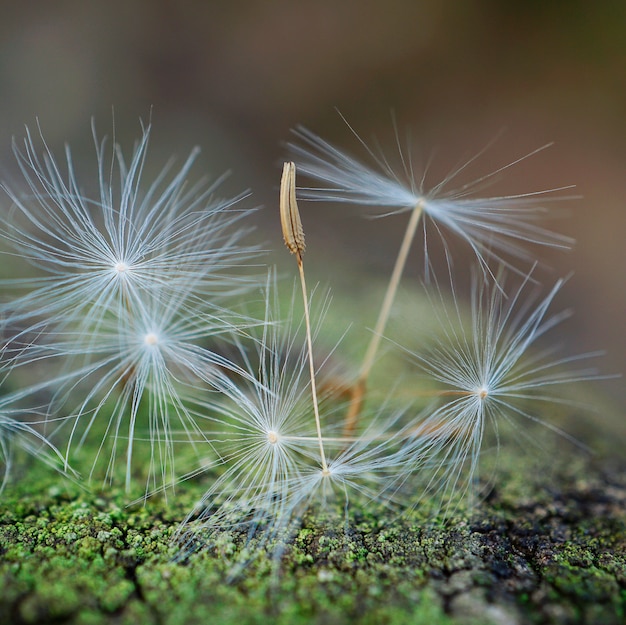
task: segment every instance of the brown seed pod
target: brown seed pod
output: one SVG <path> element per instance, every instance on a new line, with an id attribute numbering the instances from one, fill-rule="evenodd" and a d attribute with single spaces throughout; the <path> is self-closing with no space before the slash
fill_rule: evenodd
<path id="1" fill-rule="evenodd" d="M 295 183 L 296 173 L 295 164 L 292 162 L 285 162 L 284 164 L 280 187 L 280 208 L 281 224 L 285 243 L 291 253 L 301 257 L 305 250 L 305 240 L 296 199 Z"/>

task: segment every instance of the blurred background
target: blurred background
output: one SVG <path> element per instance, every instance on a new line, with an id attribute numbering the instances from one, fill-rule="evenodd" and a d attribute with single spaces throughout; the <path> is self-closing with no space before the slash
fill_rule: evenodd
<path id="1" fill-rule="evenodd" d="M 360 154 L 358 144 L 337 112 L 337 108 L 365 140 L 391 154 L 396 150 L 393 119 L 417 162 L 429 162 L 432 183 L 458 164 L 491 144 L 460 184 L 491 171 L 551 141 L 554 146 L 502 174 L 488 194 L 525 192 L 574 184 L 582 199 L 558 204 L 569 216 L 550 226 L 577 239 L 577 247 L 569 253 L 540 253 L 553 269 L 545 284 L 574 271 L 556 305 L 575 308 L 575 316 L 564 326 L 566 347 L 571 353 L 607 349 L 600 366 L 605 373 L 626 372 L 626 252 L 626 3 L 622 0 L 499 1 L 493 0 L 203 0 L 63 0 L 2 2 L 0 29 L 0 171 L 4 180 L 17 175 L 10 141 L 38 118 L 49 146 L 59 152 L 69 142 L 79 166 L 84 154 L 93 172 L 94 156 L 90 125 L 93 116 L 100 135 L 111 134 L 114 115 L 116 137 L 129 151 L 140 132 L 138 118 L 153 119 L 152 157 L 157 166 L 174 154 L 182 160 L 196 144 L 203 150 L 196 172 L 216 177 L 228 169 L 234 172 L 224 187 L 229 194 L 252 188 L 252 204 L 266 207 L 256 215 L 262 238 L 285 263 L 290 261 L 282 247 L 277 209 L 277 187 L 291 127 L 301 124 L 348 151 Z M 341 297 L 348 281 L 356 293 L 390 272 L 406 219 L 404 215 L 377 222 L 356 218 L 357 208 L 300 205 L 308 242 L 307 265 L 322 268 L 332 254 L 342 271 L 315 274 Z M 626 398 L 623 379 L 603 383 L 618 407 Z M 416 250 L 408 274 L 421 276 L 421 257 Z M 337 283 L 339 274 L 361 277 Z"/>

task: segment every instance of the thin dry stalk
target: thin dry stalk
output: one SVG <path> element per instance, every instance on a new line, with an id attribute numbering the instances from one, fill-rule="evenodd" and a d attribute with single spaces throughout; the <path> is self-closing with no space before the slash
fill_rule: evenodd
<path id="1" fill-rule="evenodd" d="M 315 369 L 313 359 L 312 344 L 308 298 L 302 256 L 305 250 L 304 234 L 296 200 L 295 183 L 296 171 L 294 162 L 285 162 L 283 170 L 280 188 L 280 212 L 283 235 L 285 243 L 290 252 L 296 256 L 301 283 L 305 316 L 306 333 L 310 372 L 312 397 L 322 468 L 323 473 L 328 473 L 328 467 L 324 450 L 315 379 Z"/>
<path id="2" fill-rule="evenodd" d="M 424 208 L 423 202 L 419 202 L 413 210 L 403 239 L 375 327 L 359 373 L 358 378 L 352 389 L 351 397 L 344 423 L 344 435 L 348 437 L 354 434 L 365 396 L 368 377 L 373 366 L 380 342 L 384 332 L 411 246 Z"/>

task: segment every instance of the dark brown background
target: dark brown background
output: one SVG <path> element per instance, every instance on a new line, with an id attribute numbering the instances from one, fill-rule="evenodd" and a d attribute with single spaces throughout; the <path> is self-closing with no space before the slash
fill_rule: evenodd
<path id="1" fill-rule="evenodd" d="M 301 123 L 350 150 L 358 148 L 333 107 L 337 107 L 368 141 L 376 134 L 382 145 L 393 151 L 392 109 L 401 130 L 410 127 L 414 154 L 424 160 L 434 153 L 433 179 L 501 134 L 473 171 L 478 176 L 553 140 L 556 146 L 505 174 L 494 190 L 513 193 L 574 183 L 584 199 L 566 204 L 572 217 L 557 224 L 558 229 L 577 238 L 579 244 L 571 254 L 549 254 L 555 277 L 574 271 L 557 305 L 574 307 L 577 315 L 567 324 L 569 352 L 608 349 L 601 368 L 609 373 L 625 370 L 626 255 L 623 250 L 626 224 L 626 4 L 622 0 L 595 2 L 578 1 L 414 0 L 262 0 L 248 1 L 80 0 L 51 2 L 2 2 L 0 29 L 0 165 L 3 177 L 15 174 L 9 141 L 38 116 L 50 145 L 57 150 L 66 141 L 91 158 L 89 122 L 94 115 L 101 134 L 110 133 L 113 108 L 117 138 L 129 147 L 139 130 L 137 119 L 153 117 L 155 162 L 175 152 L 181 159 L 194 144 L 203 146 L 199 171 L 235 170 L 226 187 L 233 193 L 250 186 L 254 191 L 254 203 L 269 207 L 260 213 L 265 238 L 279 249 L 278 221 L 274 213 L 280 164 L 291 126 Z M 404 219 L 375 223 L 352 218 L 353 211 L 302 206 L 312 263 L 325 245 L 338 248 L 365 272 L 388 273 Z M 606 388 L 619 402 L 625 397 L 622 379 L 606 383 Z M 374 235 L 379 237 L 384 223 L 385 235 L 374 252 L 364 250 Z M 410 272 L 420 275 L 417 256 Z"/>

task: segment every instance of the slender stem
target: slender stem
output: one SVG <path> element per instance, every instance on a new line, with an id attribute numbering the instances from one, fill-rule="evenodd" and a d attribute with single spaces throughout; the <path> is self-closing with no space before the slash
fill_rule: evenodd
<path id="1" fill-rule="evenodd" d="M 286 162 L 283 167 L 283 171 L 281 179 L 279 207 L 284 241 L 287 247 L 296 257 L 300 276 L 305 316 L 306 332 L 312 396 L 323 475 L 329 474 L 323 443 L 316 387 L 311 334 L 307 292 L 302 257 L 305 247 L 305 239 L 297 204 L 295 183 L 296 175 L 295 164 L 291 162 Z"/>
<path id="2" fill-rule="evenodd" d="M 367 352 L 361 367 L 360 375 L 360 379 L 367 379 L 374 362 L 380 341 L 384 332 L 392 306 L 406 262 L 415 233 L 423 211 L 423 205 L 420 201 L 413 210 L 402 242 L 379 315 Z"/>
<path id="3" fill-rule="evenodd" d="M 414 208 L 411 214 L 389 283 L 371 340 L 362 363 L 358 379 L 354 387 L 352 397 L 345 420 L 344 433 L 351 434 L 354 430 L 361 410 L 368 378 L 374 363 L 377 351 L 384 332 L 406 262 L 425 204 L 421 200 Z"/>
<path id="4" fill-rule="evenodd" d="M 296 255 L 299 272 L 303 298 L 305 316 L 306 332 L 312 396 L 318 441 L 319 445 L 322 468 L 322 472 L 328 472 L 328 467 L 324 449 L 323 442 L 316 387 L 315 376 L 315 369 L 313 359 L 312 342 L 310 326 L 310 319 L 307 292 L 302 258 L 299 252 Z"/>

